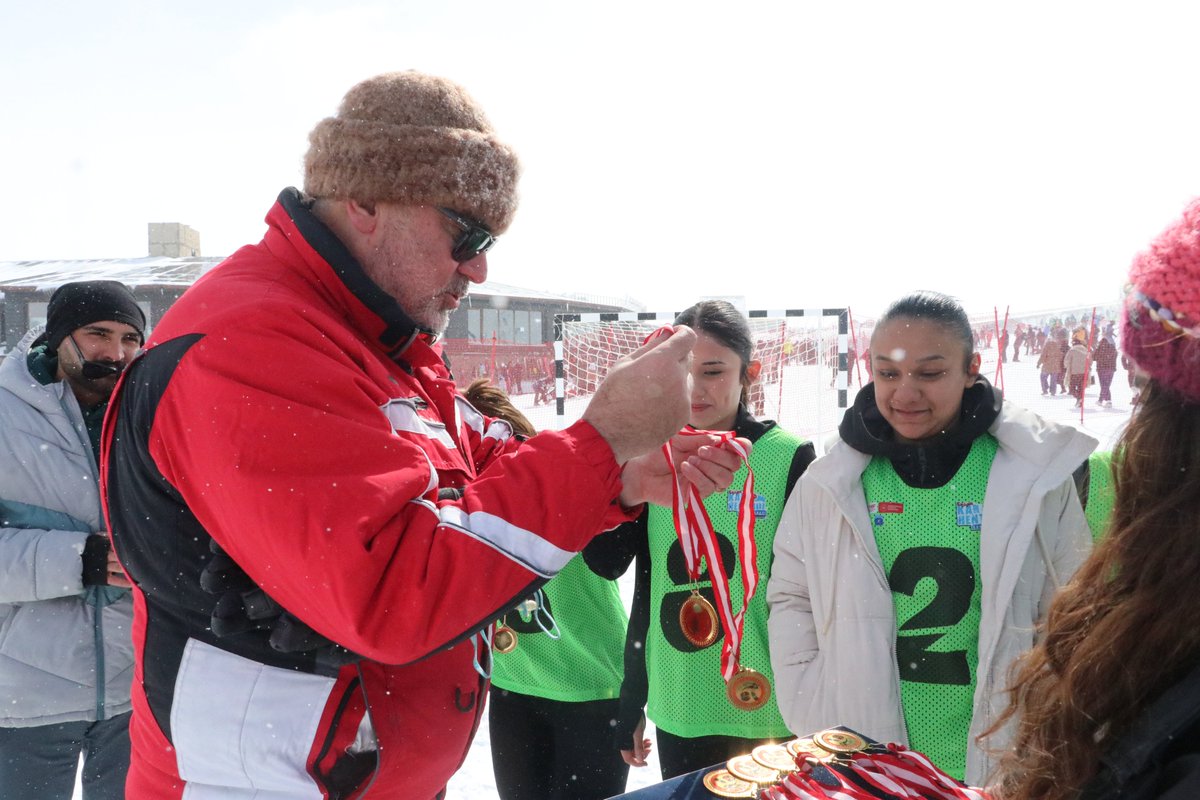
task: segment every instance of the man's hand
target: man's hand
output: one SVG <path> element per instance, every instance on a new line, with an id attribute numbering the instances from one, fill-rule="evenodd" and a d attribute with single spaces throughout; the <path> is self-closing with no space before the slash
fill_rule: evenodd
<path id="1" fill-rule="evenodd" d="M 689 327 L 679 325 L 669 337 L 664 333 L 616 362 L 596 392 L 582 417 L 592 424 L 610 446 L 619 465 L 654 450 L 686 424 L 690 411 L 690 401 L 688 385 L 690 355 L 697 336 Z"/>
<path id="2" fill-rule="evenodd" d="M 107 554 L 107 585 L 127 589 L 132 589 L 132 582 L 126 576 L 122 566 L 119 561 L 115 552 L 110 549 Z"/>
<path id="3" fill-rule="evenodd" d="M 121 588 L 132 588 L 131 584 L 111 547 L 107 532 L 101 531 L 87 537 L 82 554 L 82 578 L 84 586 L 106 585 Z"/>
<path id="4" fill-rule="evenodd" d="M 652 749 L 652 743 L 650 739 L 644 737 L 646 721 L 644 715 L 632 736 L 633 749 L 621 749 L 621 755 L 626 764 L 635 767 L 643 767 L 647 764 L 646 760 Z"/>
<path id="5" fill-rule="evenodd" d="M 741 458 L 729 443 L 720 443 L 720 437 L 713 435 L 676 435 L 671 440 L 673 459 L 686 491 L 687 483 L 695 486 L 701 497 L 728 488 L 741 464 Z M 672 504 L 673 478 L 662 451 L 656 449 L 626 463 L 622 471 L 623 486 L 619 501 L 627 508 L 645 501 L 668 507 Z M 748 440 L 739 437 L 738 442 L 748 454 L 753 446 Z"/>

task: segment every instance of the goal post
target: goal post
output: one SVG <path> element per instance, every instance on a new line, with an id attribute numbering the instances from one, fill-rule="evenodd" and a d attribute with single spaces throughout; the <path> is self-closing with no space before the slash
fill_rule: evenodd
<path id="1" fill-rule="evenodd" d="M 848 308 L 819 308 L 815 309 L 751 310 L 747 314 L 754 342 L 753 358 L 763 364 L 750 398 L 751 411 L 757 418 L 777 420 L 783 427 L 816 443 L 818 448 L 836 428 L 847 405 L 850 375 Z M 554 342 L 555 373 L 552 404 L 547 390 L 531 411 L 536 426 L 562 429 L 577 420 L 613 363 L 641 345 L 646 336 L 663 325 L 671 324 L 679 312 L 598 312 L 555 315 Z M 554 410 L 552 418 L 548 414 L 551 404 Z"/>

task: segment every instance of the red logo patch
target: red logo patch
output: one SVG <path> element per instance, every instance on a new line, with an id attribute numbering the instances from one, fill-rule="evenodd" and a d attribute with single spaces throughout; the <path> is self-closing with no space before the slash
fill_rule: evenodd
<path id="1" fill-rule="evenodd" d="M 895 502 L 880 502 L 877 509 L 878 513 L 903 513 L 904 508 L 903 503 Z"/>

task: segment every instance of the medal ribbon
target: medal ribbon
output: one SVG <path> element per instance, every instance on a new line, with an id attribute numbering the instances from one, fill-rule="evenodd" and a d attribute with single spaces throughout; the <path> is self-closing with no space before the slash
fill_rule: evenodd
<path id="1" fill-rule="evenodd" d="M 838 783 L 835 787 L 815 780 L 810 762 L 803 762 L 800 768 L 762 796 L 768 800 L 926 800 L 990 800 L 985 792 L 958 781 L 936 767 L 925 755 L 893 743 L 882 753 L 868 751 L 855 754 L 847 760 L 840 759 L 822 764 Z"/>
<path id="2" fill-rule="evenodd" d="M 745 612 L 756 590 L 758 581 L 757 556 L 754 534 L 754 476 L 748 460 L 749 454 L 737 440 L 734 431 L 714 432 L 684 428 L 679 435 L 707 435 L 719 437 L 719 444 L 728 443 L 746 465 L 747 473 L 738 509 L 738 536 L 743 594 L 743 604 L 737 615 L 733 613 L 727 577 L 716 536 L 702 499 L 694 486 L 689 486 L 685 498 L 675 466 L 670 441 L 663 445 L 663 452 L 673 477 L 672 504 L 673 517 L 690 580 L 699 582 L 699 559 L 701 547 L 706 560 L 717 604 L 717 611 L 725 631 L 721 655 L 722 676 L 726 682 L 737 672 Z"/>
<path id="3" fill-rule="evenodd" d="M 733 615 L 727 576 L 714 531 L 701 497 L 694 486 L 689 486 L 686 497 L 681 488 L 669 440 L 662 449 L 673 478 L 672 499 L 673 518 L 690 580 L 698 583 L 700 548 L 703 548 L 717 602 L 717 611 L 725 633 L 721 655 L 721 672 L 727 683 L 740 668 L 738 662 L 745 612 L 758 584 L 757 553 L 754 536 L 754 476 L 748 460 L 749 454 L 737 440 L 734 431 L 702 431 L 687 427 L 679 435 L 711 435 L 719 438 L 718 444 L 728 443 L 746 465 L 747 473 L 738 510 L 738 536 L 743 592 L 742 609 Z M 662 335 L 672 335 L 674 326 L 663 326 L 648 335 L 643 345 Z"/>

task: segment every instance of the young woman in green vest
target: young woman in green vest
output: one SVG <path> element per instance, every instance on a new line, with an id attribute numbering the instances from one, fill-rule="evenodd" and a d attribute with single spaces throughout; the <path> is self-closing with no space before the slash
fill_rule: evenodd
<path id="1" fill-rule="evenodd" d="M 722 629 L 715 622 L 713 642 L 701 646 L 690 641 L 681 628 L 680 609 L 696 592 L 713 604 L 713 585 L 706 569 L 695 582 L 688 577 L 670 508 L 650 505 L 640 519 L 597 537 L 582 555 L 596 573 L 615 580 L 636 559 L 635 589 L 625 647 L 624 675 L 614 741 L 626 763 L 644 767 L 651 745 L 644 735 L 646 713 L 656 726 L 660 768 L 664 779 L 723 762 L 762 743 L 790 737 L 772 695 L 759 709 L 743 710 L 730 703 L 721 674 Z M 770 421 L 756 420 L 746 408 L 749 389 L 758 376 L 761 364 L 753 359 L 753 339 L 747 320 L 727 301 L 703 301 L 683 312 L 674 323 L 691 326 L 699 336 L 693 352 L 691 426 L 701 430 L 732 431 L 754 443 L 750 461 L 755 477 L 755 535 L 760 583 L 770 574 L 772 543 L 778 518 L 798 478 L 815 456 L 813 446 Z M 713 494 L 704 501 L 721 549 L 733 610 L 740 609 L 743 601 L 736 512 L 746 470 L 743 465 L 728 491 Z M 770 658 L 767 650 L 766 611 L 761 584 L 746 612 L 740 663 L 771 680 Z"/>
<path id="2" fill-rule="evenodd" d="M 490 749 L 499 800 L 600 800 L 625 792 L 629 766 L 610 748 L 612 721 L 617 715 L 622 672 L 622 654 L 627 618 L 617 585 L 594 574 L 577 555 L 534 596 L 501 619 L 494 634 L 489 715 Z M 507 421 L 516 435 L 527 439 L 537 432 L 532 424 L 502 390 L 482 378 L 473 382 L 463 395 L 480 413 Z"/>
<path id="3" fill-rule="evenodd" d="M 768 592 L 771 655 L 784 719 L 797 735 L 843 724 L 879 741 L 902 743 L 927 754 L 944 771 L 969 783 L 982 784 L 991 768 L 990 754 L 975 741 L 1004 707 L 1007 669 L 1030 646 L 1053 593 L 1067 581 L 1089 551 L 1091 539 L 1071 474 L 1096 446 L 1096 440 L 1007 403 L 982 376 L 970 324 L 960 304 L 944 295 L 922 291 L 896 301 L 877 323 L 871 342 L 874 381 L 860 391 L 839 427 L 840 441 L 808 470 L 780 522 Z"/>

